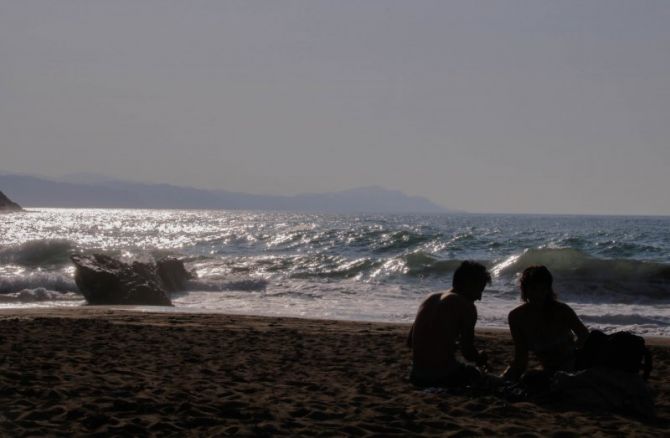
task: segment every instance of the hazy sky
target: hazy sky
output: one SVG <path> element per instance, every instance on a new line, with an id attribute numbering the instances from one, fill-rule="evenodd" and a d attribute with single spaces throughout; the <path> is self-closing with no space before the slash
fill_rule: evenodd
<path id="1" fill-rule="evenodd" d="M 164 0 L 62 1 L 0 0 L 0 170 L 55 176 L 85 171 L 125 178 L 254 193 L 285 194 L 341 190 L 359 186 L 378 185 L 428 197 L 444 206 L 478 212 L 670 214 L 670 1 L 388 1 L 230 1 Z"/>

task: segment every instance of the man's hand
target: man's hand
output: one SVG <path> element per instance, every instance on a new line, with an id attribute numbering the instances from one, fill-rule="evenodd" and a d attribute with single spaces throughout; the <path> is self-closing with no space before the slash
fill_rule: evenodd
<path id="1" fill-rule="evenodd" d="M 479 352 L 478 353 L 478 357 L 476 361 L 476 365 L 483 370 L 486 371 L 488 370 L 488 357 L 486 353 L 482 351 L 481 351 Z"/>

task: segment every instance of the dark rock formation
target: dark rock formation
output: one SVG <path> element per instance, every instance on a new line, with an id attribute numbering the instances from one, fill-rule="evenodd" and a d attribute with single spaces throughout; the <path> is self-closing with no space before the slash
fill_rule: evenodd
<path id="1" fill-rule="evenodd" d="M 187 271 L 182 261 L 174 258 L 165 258 L 158 261 L 156 267 L 157 274 L 161 284 L 162 288 L 168 292 L 177 292 L 185 290 L 186 281 L 195 278 L 195 274 Z"/>
<path id="2" fill-rule="evenodd" d="M 0 212 L 22 211 L 23 209 L 16 203 L 12 201 L 5 195 L 0 190 Z"/>
<path id="3" fill-rule="evenodd" d="M 98 305 L 112 304 L 125 305 L 157 305 L 168 306 L 172 305 L 169 293 L 184 289 L 185 282 L 194 276 L 185 269 L 182 261 L 174 259 L 166 259 L 159 261 L 156 265 L 136 262 L 131 265 L 102 254 L 74 255 L 71 258 L 76 267 L 75 280 L 77 285 L 89 304 Z"/>

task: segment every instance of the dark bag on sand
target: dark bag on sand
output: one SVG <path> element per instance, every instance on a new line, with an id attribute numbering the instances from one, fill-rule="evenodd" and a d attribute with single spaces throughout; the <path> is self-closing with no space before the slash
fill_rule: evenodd
<path id="1" fill-rule="evenodd" d="M 645 344 L 645 339 L 629 332 L 616 332 L 609 335 L 594 329 L 589 335 L 583 347 L 577 353 L 576 370 L 583 370 L 593 368 L 603 368 L 624 371 L 630 373 L 638 374 L 643 370 L 643 378 L 647 380 L 652 369 L 652 361 L 651 354 Z"/>

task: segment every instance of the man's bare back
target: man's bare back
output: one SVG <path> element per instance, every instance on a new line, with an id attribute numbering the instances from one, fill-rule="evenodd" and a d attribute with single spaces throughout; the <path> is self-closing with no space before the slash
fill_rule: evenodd
<path id="1" fill-rule="evenodd" d="M 477 318 L 477 313 L 474 303 L 461 295 L 450 291 L 446 293 L 436 293 L 431 295 L 420 305 L 411 334 L 411 340 L 413 351 L 413 363 L 418 367 L 430 369 L 452 369 L 456 364 L 455 356 L 459 339 L 463 343 L 471 345 L 474 334 L 474 329 Z"/>
<path id="2" fill-rule="evenodd" d="M 477 313 L 474 302 L 481 299 L 483 290 L 491 280 L 490 274 L 482 264 L 472 261 L 464 261 L 454 273 L 451 290 L 445 293 L 436 293 L 431 295 L 422 302 L 409 335 L 408 344 L 412 349 L 413 361 L 409 379 L 418 386 L 447 386 L 464 384 L 479 377 L 479 370 L 456 360 L 456 352 L 459 345 L 465 359 L 474 362 L 479 366 L 486 366 L 486 355 L 477 351 L 474 347 L 474 329 L 477 319 Z"/>

